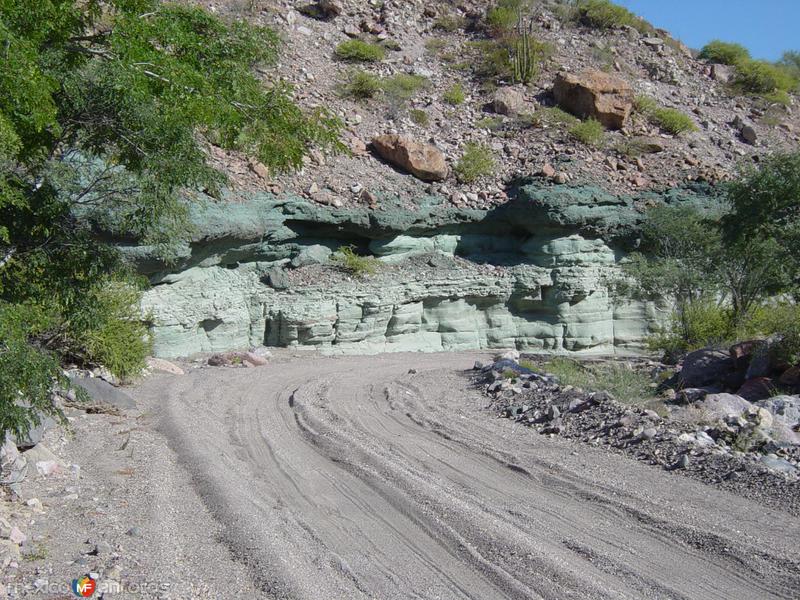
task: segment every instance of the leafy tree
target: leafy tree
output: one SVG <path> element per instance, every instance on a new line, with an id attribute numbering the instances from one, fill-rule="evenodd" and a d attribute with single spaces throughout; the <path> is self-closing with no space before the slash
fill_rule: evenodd
<path id="1" fill-rule="evenodd" d="M 791 73 L 793 74 L 794 78 L 800 80 L 800 51 L 785 51 L 782 57 L 778 64 L 787 69 Z"/>
<path id="2" fill-rule="evenodd" d="M 641 250 L 632 254 L 623 268 L 626 279 L 617 284 L 617 290 L 627 296 L 644 299 L 671 298 L 675 303 L 675 313 L 667 335 L 657 343 L 663 348 L 688 347 L 710 341 L 726 339 L 740 331 L 752 331 L 752 319 L 769 297 L 797 291 L 800 283 L 800 153 L 775 155 L 759 167 L 744 173 L 741 179 L 727 186 L 726 195 L 729 210 L 722 216 L 704 216 L 690 207 L 658 207 L 650 210 L 643 226 Z"/>
<path id="3" fill-rule="evenodd" d="M 720 286 L 720 275 L 716 260 L 721 253 L 721 236 L 695 208 L 688 206 L 661 206 L 650 209 L 642 226 L 641 244 L 638 252 L 632 253 L 623 268 L 626 278 L 618 283 L 618 290 L 625 295 L 640 299 L 656 299 L 671 298 L 675 301 L 676 318 L 682 331 L 688 335 L 692 306 L 715 296 Z"/>
<path id="4" fill-rule="evenodd" d="M 122 377 L 137 372 L 149 347 L 145 327 L 139 322 L 137 288 L 116 251 L 96 238 L 99 225 L 124 239 L 138 239 L 167 251 L 186 230 L 186 198 L 195 190 L 215 191 L 225 178 L 208 164 L 205 146 L 209 143 L 250 154 L 274 171 L 299 167 L 310 144 L 339 149 L 339 121 L 322 112 L 305 113 L 292 102 L 290 87 L 276 80 L 266 84 L 254 75 L 254 66 L 268 67 L 276 61 L 279 42 L 274 31 L 238 22 L 227 23 L 199 8 L 149 0 L 0 0 L 0 329 L 0 436 L 9 430 L 21 435 L 41 412 L 57 412 L 50 400 L 51 386 L 62 378 L 58 362 L 65 359 L 88 364 L 104 363 Z"/>
<path id="5" fill-rule="evenodd" d="M 772 239 L 780 252 L 781 260 L 785 260 L 786 274 L 794 274 L 796 284 L 800 275 L 800 151 L 791 153 L 781 153 L 773 155 L 758 168 L 748 169 L 742 178 L 731 185 L 727 194 L 733 211 L 723 222 L 728 243 L 748 244 L 759 239 Z"/>

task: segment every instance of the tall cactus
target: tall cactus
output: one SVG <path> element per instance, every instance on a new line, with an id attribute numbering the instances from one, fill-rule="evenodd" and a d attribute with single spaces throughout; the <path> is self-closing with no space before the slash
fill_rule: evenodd
<path id="1" fill-rule="evenodd" d="M 514 83 L 522 83 L 526 85 L 532 82 L 538 73 L 537 49 L 533 37 L 533 23 L 532 19 L 525 19 L 521 10 L 518 14 L 517 31 L 517 35 L 511 53 L 511 60 L 513 72 L 513 79 Z"/>

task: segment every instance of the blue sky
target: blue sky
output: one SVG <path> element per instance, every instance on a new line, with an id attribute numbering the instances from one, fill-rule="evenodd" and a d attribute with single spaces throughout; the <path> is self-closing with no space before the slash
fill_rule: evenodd
<path id="1" fill-rule="evenodd" d="M 655 26 L 667 30 L 690 47 L 698 49 L 712 39 L 737 42 L 747 47 L 755 58 L 778 60 L 785 50 L 800 50 L 800 0 L 615 0 L 649 21 Z"/>

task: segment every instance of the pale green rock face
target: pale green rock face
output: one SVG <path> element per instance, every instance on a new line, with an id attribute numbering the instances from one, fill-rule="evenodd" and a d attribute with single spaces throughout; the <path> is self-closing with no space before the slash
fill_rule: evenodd
<path id="1" fill-rule="evenodd" d="M 297 200 L 280 201 L 263 195 L 246 204 L 213 204 L 193 209 L 199 235 L 185 248 L 178 266 L 168 270 L 140 247 L 132 253 L 155 284 L 144 294 L 143 309 L 153 324 L 156 356 L 172 357 L 255 346 L 313 346 L 330 353 L 361 353 L 516 348 L 522 351 L 608 353 L 639 350 L 648 331 L 668 315 L 668 307 L 647 303 L 612 302 L 607 289 L 641 219 L 633 199 L 617 198 L 591 188 L 521 187 L 515 200 L 492 212 L 448 208 L 434 198 L 424 199 L 416 211 L 390 207 L 384 210 L 335 209 Z M 325 262 L 329 251 L 351 244 L 387 263 L 386 270 L 362 280 L 340 276 L 332 281 L 320 271 L 296 277 L 289 271 L 290 288 L 277 290 L 265 283 L 265 274 L 276 267 L 290 269 L 313 253 L 314 262 Z M 713 202 L 712 198 L 689 192 L 672 196 L 671 201 Z"/>

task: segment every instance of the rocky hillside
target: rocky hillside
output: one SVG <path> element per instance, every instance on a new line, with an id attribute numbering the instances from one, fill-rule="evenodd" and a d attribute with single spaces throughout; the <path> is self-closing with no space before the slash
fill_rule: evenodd
<path id="1" fill-rule="evenodd" d="M 274 178 L 242 156 L 218 156 L 232 174 L 239 189 L 287 192 L 332 205 L 374 203 L 384 195 L 398 196 L 412 204 L 424 193 L 439 194 L 458 206 L 480 207 L 505 201 L 507 184 L 516 177 L 540 174 L 557 183 L 588 182 L 616 192 L 671 188 L 695 181 L 718 182 L 766 153 L 795 146 L 800 139 L 800 128 L 795 99 L 787 105 L 734 93 L 728 83 L 732 69 L 693 58 L 693 52 L 661 30 L 642 33 L 633 27 L 600 30 L 565 20 L 565 8 L 557 3 L 539 3 L 531 15 L 531 37 L 537 45 L 538 70 L 528 86 L 514 85 L 498 65 L 486 14 L 492 2 L 425 2 L 390 0 L 375 2 L 340 0 L 319 3 L 254 1 L 246 2 L 208 2 L 209 7 L 279 29 L 287 43 L 279 73 L 295 87 L 299 100 L 308 107 L 326 107 L 347 123 L 346 142 L 353 156 L 314 156 L 301 174 Z M 570 117 L 555 109 L 554 87 L 559 73 L 579 74 L 590 71 L 588 86 L 600 91 L 608 78 L 619 81 L 617 112 L 625 119 L 595 115 L 613 128 L 588 145 L 570 135 Z M 371 141 L 381 134 L 401 134 L 436 146 L 443 154 L 451 174 L 442 181 L 428 183 L 406 175 L 368 149 Z M 484 145 L 496 165 L 490 174 L 468 184 L 452 173 L 469 143 Z M 674 135 L 646 116 L 646 99 L 687 114 L 697 130 Z M 354 38 L 386 47 L 382 60 L 362 63 L 337 57 L 337 46 Z M 352 98 L 370 91 L 346 89 L 365 73 L 375 77 L 378 88 L 369 98 Z"/>
<path id="2" fill-rule="evenodd" d="M 278 29 L 287 44 L 277 71 L 308 110 L 325 109 L 345 122 L 342 153 L 312 152 L 301 172 L 277 176 L 249 157 L 209 147 L 215 163 L 231 175 L 231 187 L 218 198 L 206 198 L 193 213 L 197 233 L 173 266 L 153 261 L 147 248 L 130 249 L 154 284 L 143 301 L 154 328 L 157 354 L 172 356 L 261 345 L 312 345 L 338 351 L 439 350 L 515 347 L 522 350 L 611 352 L 636 349 L 649 329 L 668 314 L 667 307 L 615 301 L 608 289 L 618 263 L 636 244 L 636 230 L 647 207 L 661 203 L 687 202 L 706 207 L 716 203 L 714 185 L 773 151 L 796 146 L 800 130 L 795 97 L 741 96 L 731 86 L 732 68 L 707 63 L 667 34 L 641 22 L 601 30 L 581 23 L 564 4 L 541 2 L 521 22 L 503 23 L 488 3 L 383 1 L 253 2 L 207 3 L 216 12 Z M 351 257 L 336 251 L 351 246 Z"/>

